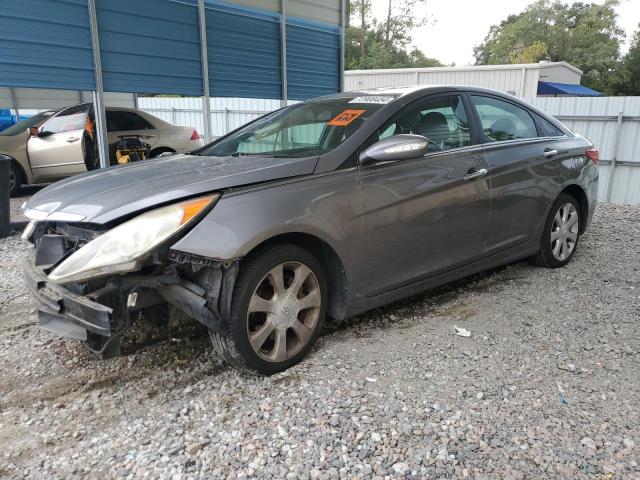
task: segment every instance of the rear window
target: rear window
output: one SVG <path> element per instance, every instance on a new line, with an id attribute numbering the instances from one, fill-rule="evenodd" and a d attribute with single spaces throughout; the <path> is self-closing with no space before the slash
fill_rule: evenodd
<path id="1" fill-rule="evenodd" d="M 483 131 L 489 141 L 504 141 L 534 138 L 538 137 L 538 133 L 533 118 L 526 109 L 520 107 L 512 103 L 492 97 L 478 96 L 472 94 L 471 99 L 479 115 Z"/>
<path id="2" fill-rule="evenodd" d="M 549 121 L 540 115 L 535 115 L 538 122 L 542 130 L 542 135 L 546 137 L 564 136 L 565 133 Z"/>

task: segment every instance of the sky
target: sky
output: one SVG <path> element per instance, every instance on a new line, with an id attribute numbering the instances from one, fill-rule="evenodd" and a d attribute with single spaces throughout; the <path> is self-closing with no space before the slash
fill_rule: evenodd
<path id="1" fill-rule="evenodd" d="M 497 24 L 511 14 L 517 14 L 535 0 L 427 0 L 426 10 L 429 18 L 429 23 L 413 32 L 414 44 L 428 56 L 436 58 L 445 64 L 454 63 L 459 66 L 474 64 L 473 47 L 482 42 L 492 24 Z M 617 9 L 619 25 L 627 32 L 628 41 L 640 24 L 640 0 L 621 0 L 621 4 Z M 373 12 L 377 18 L 383 18 L 386 12 L 387 0 L 372 0 Z M 623 54 L 627 49 L 628 42 L 623 47 Z M 595 3 L 603 3 L 602 0 L 595 0 Z"/>

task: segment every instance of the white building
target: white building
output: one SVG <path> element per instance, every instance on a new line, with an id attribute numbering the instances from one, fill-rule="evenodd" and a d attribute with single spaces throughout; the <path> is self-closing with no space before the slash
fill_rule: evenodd
<path id="1" fill-rule="evenodd" d="M 539 95 L 539 83 L 556 85 L 559 90 L 543 88 L 545 95 L 576 95 L 593 96 L 598 93 L 580 86 L 582 71 L 566 62 L 544 63 L 476 66 L 420 68 L 365 70 L 345 71 L 345 90 L 349 91 L 381 87 L 436 84 L 441 85 L 468 85 L 491 88 L 521 97 L 534 97 Z"/>

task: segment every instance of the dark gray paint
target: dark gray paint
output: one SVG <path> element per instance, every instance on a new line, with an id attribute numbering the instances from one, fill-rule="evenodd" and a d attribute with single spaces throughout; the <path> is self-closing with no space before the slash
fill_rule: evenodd
<path id="1" fill-rule="evenodd" d="M 495 143 L 430 154 L 420 159 L 373 163 L 344 169 L 345 160 L 353 158 L 378 127 L 400 109 L 428 94 L 482 92 L 524 105 L 513 97 L 484 89 L 465 87 L 429 87 L 405 94 L 379 110 L 368 121 L 338 148 L 317 158 L 291 160 L 256 157 L 226 158 L 180 156 L 89 174 L 55 184 L 34 196 L 27 207 L 56 203 L 58 210 L 84 214 L 89 222 L 102 223 L 115 221 L 156 205 L 213 191 L 224 192 L 217 205 L 189 232 L 172 247 L 179 251 L 225 260 L 239 259 L 268 239 L 284 234 L 302 233 L 316 237 L 330 246 L 341 260 L 347 287 L 345 315 L 353 314 L 489 268 L 533 254 L 538 250 L 543 222 L 555 198 L 565 187 L 578 186 L 584 194 L 588 205 L 586 219 L 590 220 L 596 205 L 598 170 L 583 154 L 592 145 L 540 111 L 528 106 L 564 131 L 564 137 Z M 488 175 L 466 181 L 464 176 L 481 168 L 487 168 Z M 544 149 L 558 149 L 558 155 L 546 159 Z"/>

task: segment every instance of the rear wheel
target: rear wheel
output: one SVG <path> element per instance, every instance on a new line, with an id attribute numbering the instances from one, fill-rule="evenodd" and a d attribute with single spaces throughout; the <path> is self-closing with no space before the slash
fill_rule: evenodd
<path id="1" fill-rule="evenodd" d="M 315 342 L 321 330 L 326 312 L 327 285 L 321 263 L 306 250 L 294 245 L 283 245 L 269 248 L 243 262 L 234 289 L 228 328 L 225 332 L 212 331 L 211 336 L 214 347 L 227 362 L 244 370 L 262 374 L 271 374 L 284 370 L 297 363 L 306 355 Z"/>
<path id="2" fill-rule="evenodd" d="M 541 266 L 553 268 L 559 268 L 569 263 L 574 254 L 580 238 L 580 206 L 573 196 L 566 194 L 561 194 L 552 207 L 546 221 L 539 252 L 533 258 L 534 263 Z"/>

